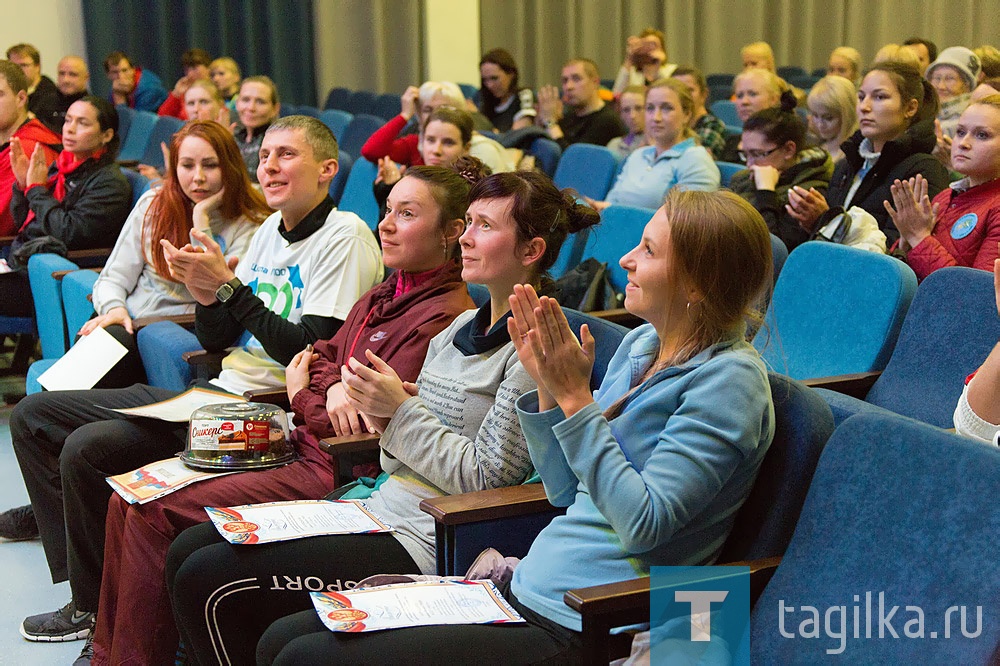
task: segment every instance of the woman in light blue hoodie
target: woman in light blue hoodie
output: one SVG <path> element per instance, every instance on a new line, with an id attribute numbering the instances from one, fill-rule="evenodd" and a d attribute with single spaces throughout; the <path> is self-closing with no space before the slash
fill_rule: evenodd
<path id="1" fill-rule="evenodd" d="M 713 564 L 752 485 L 773 436 L 773 409 L 765 366 L 745 337 L 746 325 L 771 278 L 770 237 L 761 215 L 735 193 L 673 192 L 646 227 L 641 243 L 620 261 L 628 273 L 625 308 L 649 322 L 627 335 L 611 362 L 601 388 L 592 396 L 587 386 L 593 364 L 594 342 L 585 326 L 578 344 L 555 300 L 537 296 L 531 286 L 515 286 L 508 328 L 522 364 L 540 388 L 518 399 L 518 412 L 531 457 L 552 503 L 569 509 L 542 531 L 516 570 L 506 598 L 525 619 L 525 624 L 423 627 L 348 636 L 327 632 L 302 635 L 283 646 L 274 664 L 400 662 L 432 654 L 438 663 L 583 663 L 580 615 L 562 603 L 565 591 L 649 575 L 649 566 Z"/>

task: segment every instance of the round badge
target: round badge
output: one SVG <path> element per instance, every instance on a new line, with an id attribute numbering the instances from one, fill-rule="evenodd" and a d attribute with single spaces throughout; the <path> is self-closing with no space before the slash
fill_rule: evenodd
<path id="1" fill-rule="evenodd" d="M 978 221 L 978 216 L 974 213 L 969 213 L 959 218 L 954 224 L 951 229 L 950 234 L 953 239 L 958 240 L 965 238 L 975 229 Z"/>
<path id="2" fill-rule="evenodd" d="M 248 521 L 232 521 L 223 524 L 223 529 L 232 533 L 256 532 L 260 527 L 256 524 Z"/>
<path id="3" fill-rule="evenodd" d="M 340 609 L 328 613 L 327 617 L 332 620 L 338 622 L 354 622 L 363 620 L 368 617 L 368 613 L 359 609 Z"/>

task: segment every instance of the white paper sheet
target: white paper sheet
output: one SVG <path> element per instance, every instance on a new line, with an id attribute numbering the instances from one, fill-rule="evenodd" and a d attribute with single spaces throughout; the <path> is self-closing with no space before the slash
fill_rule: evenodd
<path id="1" fill-rule="evenodd" d="M 224 508 L 206 507 L 206 511 L 219 532 L 225 539 L 234 544 L 254 544 L 296 539 L 319 535 L 371 533 L 392 531 L 391 527 L 367 509 L 361 501 L 355 500 L 326 501 L 322 500 L 296 500 L 265 503 Z"/>
<path id="2" fill-rule="evenodd" d="M 246 399 L 235 395 L 198 388 L 192 388 L 170 399 L 148 405 L 132 408 L 121 408 L 112 410 L 126 415 L 153 418 L 171 422 L 187 422 L 195 410 L 210 404 L 225 403 L 246 402 Z"/>
<path id="3" fill-rule="evenodd" d="M 179 458 L 175 457 L 152 463 L 131 472 L 105 478 L 113 490 L 130 504 L 142 504 L 155 500 L 196 482 L 229 474 L 235 472 L 205 472 L 186 467 Z"/>
<path id="4" fill-rule="evenodd" d="M 48 391 L 67 390 L 85 390 L 91 388 L 127 354 L 128 350 L 103 328 L 97 327 L 89 334 L 80 338 L 62 357 L 38 378 L 39 383 Z"/>
<path id="5" fill-rule="evenodd" d="M 492 582 L 487 580 L 471 581 L 442 580 L 388 585 L 342 592 L 310 592 L 314 606 L 321 620 L 328 629 L 339 632 L 366 632 L 407 627 L 435 625 L 516 623 L 524 621 L 502 596 Z"/>

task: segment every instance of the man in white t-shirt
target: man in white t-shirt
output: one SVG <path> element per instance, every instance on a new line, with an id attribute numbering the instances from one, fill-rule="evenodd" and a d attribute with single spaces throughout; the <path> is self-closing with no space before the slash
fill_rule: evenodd
<path id="1" fill-rule="evenodd" d="M 178 249 L 163 241 L 163 249 L 174 276 L 185 284 L 197 301 L 195 334 L 208 350 L 225 350 L 249 331 L 251 341 L 226 357 L 217 386 L 232 393 L 284 385 L 284 366 L 309 343 L 332 337 L 357 299 L 383 277 L 381 254 L 371 231 L 355 214 L 335 210 L 327 191 L 337 171 L 337 143 L 330 130 L 313 117 L 291 116 L 272 123 L 262 142 L 258 177 L 269 205 L 277 210 L 257 232 L 243 260 L 227 262 L 219 247 L 207 236 L 192 232 L 205 251 L 189 246 Z M 175 392 L 138 384 L 125 389 L 39 393 L 22 400 L 11 417 L 12 440 L 32 504 L 0 514 L 0 537 L 28 539 L 37 524 L 54 583 L 69 579 L 74 599 L 61 610 L 25 618 L 20 633 L 29 640 L 50 642 L 86 638 L 90 633 L 99 598 L 104 546 L 104 522 L 110 489 L 104 479 L 171 455 L 184 446 L 186 427 L 148 419 L 125 419 L 106 408 L 134 407 L 174 397 Z"/>

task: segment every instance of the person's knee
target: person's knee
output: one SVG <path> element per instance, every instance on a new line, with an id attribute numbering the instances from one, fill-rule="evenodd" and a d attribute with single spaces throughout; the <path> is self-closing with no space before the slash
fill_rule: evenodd
<path id="1" fill-rule="evenodd" d="M 46 391 L 25 396 L 17 403 L 11 413 L 9 421 L 9 426 L 14 447 L 19 448 L 32 443 L 34 433 L 33 429 L 38 427 L 40 420 L 51 407 L 54 395 Z"/>
<path id="2" fill-rule="evenodd" d="M 102 423 L 88 423 L 77 428 L 66 438 L 60 458 L 60 471 L 64 479 L 73 478 L 79 476 L 81 470 L 89 467 L 92 453 L 94 447 L 106 445 L 109 434 Z"/>

